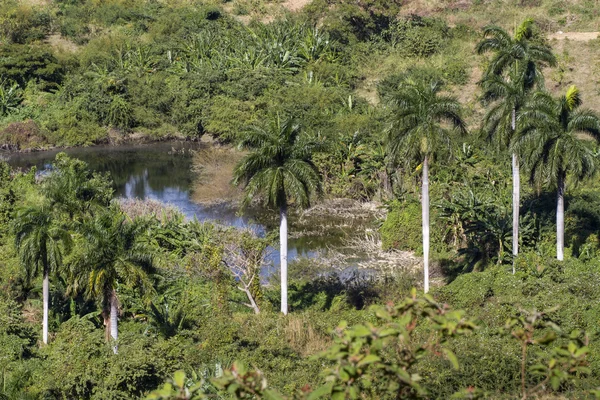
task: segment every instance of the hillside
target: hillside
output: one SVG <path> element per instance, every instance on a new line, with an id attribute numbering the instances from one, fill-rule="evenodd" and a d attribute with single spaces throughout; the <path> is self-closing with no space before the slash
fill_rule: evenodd
<path id="1" fill-rule="evenodd" d="M 600 8 L 597 0 L 0 0 L 0 400 L 57 399 L 248 399 L 283 400 L 352 399 L 600 399 L 600 105 Z M 58 151 L 72 146 L 80 157 L 90 156 L 89 164 Z M 21 169 L 30 155 L 40 168 Z"/>

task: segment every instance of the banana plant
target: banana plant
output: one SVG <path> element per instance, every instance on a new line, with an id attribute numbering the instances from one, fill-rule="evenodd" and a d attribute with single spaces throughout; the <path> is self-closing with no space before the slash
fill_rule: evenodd
<path id="1" fill-rule="evenodd" d="M 0 83 L 0 117 L 6 116 L 16 111 L 22 100 L 22 91 L 16 83 L 11 84 L 5 80 Z"/>

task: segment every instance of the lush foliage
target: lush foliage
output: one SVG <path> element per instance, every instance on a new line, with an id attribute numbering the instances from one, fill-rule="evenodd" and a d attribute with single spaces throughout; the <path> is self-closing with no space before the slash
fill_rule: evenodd
<path id="1" fill-rule="evenodd" d="M 311 271 L 309 279 L 291 265 L 288 316 L 279 315 L 281 282 L 264 276 L 261 267 L 275 235 L 258 238 L 254 233 L 207 222 L 188 221 L 176 211 L 131 213 L 112 201 L 112 186 L 107 176 L 89 171 L 85 163 L 59 154 L 49 174 L 16 171 L 0 160 L 0 398 L 349 398 L 582 398 L 600 395 L 600 349 L 598 345 L 600 242 L 600 186 L 591 179 L 597 160 L 598 117 L 579 105 L 594 107 L 598 88 L 592 71 L 582 78 L 570 70 L 579 63 L 565 51 L 558 58 L 558 70 L 549 70 L 555 59 L 545 34 L 565 25 L 589 30 L 598 21 L 593 2 L 520 1 L 519 5 L 541 18 L 526 20 L 515 33 L 492 25 L 481 32 L 479 23 L 499 20 L 515 11 L 507 2 L 447 2 L 447 11 L 432 9 L 434 2 L 316 0 L 298 12 L 270 16 L 276 2 L 235 0 L 231 2 L 116 0 L 56 0 L 36 5 L 10 0 L 0 3 L 0 147 L 15 150 L 178 137 L 197 140 L 205 136 L 249 149 L 235 174 L 251 195 L 272 207 L 313 205 L 319 194 L 387 203 L 387 217 L 377 225 L 385 249 L 422 253 L 419 196 L 424 159 L 431 162 L 432 297 L 417 296 L 422 280 L 414 270 L 386 275 Z M 519 236 L 512 235 L 509 151 L 521 156 L 524 173 L 535 179 L 521 191 Z M 564 203 L 564 262 L 554 261 L 556 193 L 557 186 Z M 577 78 L 589 81 L 583 93 L 565 86 Z M 585 45 L 584 54 L 598 52 L 597 40 Z M 49 328 L 48 345 L 43 345 L 42 322 Z M 49 295 L 44 297 L 43 275 L 49 276 Z M 543 88 L 568 94 L 558 98 Z M 510 256 L 517 242 L 519 257 Z M 45 319 L 43 303 L 51 304 Z"/>

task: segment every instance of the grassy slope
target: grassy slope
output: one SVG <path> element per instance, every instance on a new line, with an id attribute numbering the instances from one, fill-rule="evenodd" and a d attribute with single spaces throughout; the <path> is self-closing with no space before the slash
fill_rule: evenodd
<path id="1" fill-rule="evenodd" d="M 403 15 L 415 14 L 442 18 L 451 26 L 466 25 L 478 33 L 486 24 L 496 24 L 510 31 L 514 26 L 528 17 L 532 17 L 548 38 L 559 60 L 559 66 L 546 71 L 547 88 L 555 93 L 563 93 L 569 85 L 575 84 L 581 89 L 585 106 L 600 112 L 600 40 L 596 34 L 587 34 L 579 40 L 551 39 L 558 32 L 598 32 L 600 28 L 600 12 L 595 1 L 578 0 L 574 1 L 538 0 L 505 1 L 443 0 L 409 0 L 403 9 Z M 356 92 L 373 103 L 377 102 L 376 87 L 378 82 L 387 75 L 400 72 L 415 64 L 432 64 L 443 68 L 448 60 L 457 59 L 465 59 L 470 67 L 470 78 L 466 84 L 453 88 L 454 92 L 467 107 L 475 112 L 470 118 L 471 126 L 476 125 L 478 117 L 484 112 L 478 105 L 477 99 L 478 91 L 477 82 L 481 76 L 481 65 L 484 59 L 474 53 L 474 47 L 479 37 L 475 36 L 467 38 L 455 37 L 450 47 L 428 60 L 410 59 L 394 54 L 377 57 L 368 57 L 362 69 L 364 77 L 363 83 Z M 591 36 L 596 39 L 588 40 Z"/>

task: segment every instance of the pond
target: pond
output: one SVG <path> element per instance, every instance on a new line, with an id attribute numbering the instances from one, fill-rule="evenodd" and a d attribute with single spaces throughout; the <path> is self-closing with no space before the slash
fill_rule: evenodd
<path id="1" fill-rule="evenodd" d="M 115 196 L 119 198 L 132 199 L 151 199 L 175 206 L 188 218 L 196 218 L 201 221 L 212 221 L 235 227 L 247 227 L 262 235 L 269 229 L 277 229 L 277 213 L 254 209 L 242 211 L 226 202 L 215 205 L 198 204 L 192 201 L 192 187 L 197 177 L 193 170 L 194 151 L 205 149 L 210 145 L 201 143 L 183 142 L 165 142 L 155 144 L 112 146 L 100 146 L 62 150 L 71 156 L 86 161 L 92 170 L 109 173 L 114 183 Z M 288 258 L 291 262 L 299 257 L 314 257 L 320 250 L 341 246 L 340 232 L 323 232 L 319 234 L 298 234 L 293 231 L 294 223 L 292 218 L 290 233 L 295 234 L 288 242 Z M 36 166 L 39 171 L 47 170 L 59 150 L 42 152 L 10 154 L 8 161 L 12 166 L 26 169 Z M 269 259 L 275 267 L 279 264 L 279 254 L 276 248 L 271 250 Z"/>

